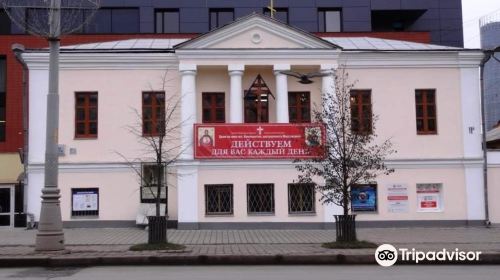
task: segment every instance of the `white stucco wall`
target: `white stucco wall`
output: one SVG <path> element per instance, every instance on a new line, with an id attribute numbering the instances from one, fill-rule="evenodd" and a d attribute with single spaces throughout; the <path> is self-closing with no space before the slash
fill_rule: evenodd
<path id="1" fill-rule="evenodd" d="M 59 143 L 65 146 L 65 155 L 60 157 L 61 169 L 59 184 L 61 188 L 61 206 L 63 219 L 70 220 L 71 188 L 99 187 L 101 206 L 98 220 L 135 220 L 139 206 L 138 182 L 132 171 L 125 166 L 125 160 L 134 161 L 139 158 L 143 161 L 151 160 L 151 156 L 140 143 L 141 138 L 130 132 L 130 126 L 140 128 L 141 96 L 142 91 L 165 90 L 168 97 L 181 98 L 181 79 L 177 66 L 189 67 L 189 77 L 182 84 L 196 90 L 192 104 L 183 103 L 184 114 L 195 111 L 195 122 L 201 123 L 201 92 L 224 92 L 226 97 L 226 121 L 229 121 L 230 83 L 227 66 L 231 64 L 243 64 L 242 89 L 246 91 L 259 73 L 276 96 L 276 79 L 272 69 L 278 64 L 289 64 L 293 70 L 306 73 L 318 71 L 322 64 L 338 65 L 338 51 L 303 35 L 292 34 L 293 44 L 282 38 L 266 39 L 259 48 L 252 43 L 253 31 L 247 31 L 225 41 L 221 39 L 205 49 L 177 50 L 175 59 L 171 53 L 162 57 L 170 61 L 165 68 L 160 67 L 155 59 L 145 60 L 121 54 L 106 54 L 102 63 L 97 60 L 102 54 L 91 54 L 92 64 L 86 59 L 72 61 L 69 54 L 63 60 L 60 75 L 60 126 Z M 405 220 L 454 220 L 481 219 L 481 165 L 478 102 L 477 66 L 462 66 L 458 54 L 394 53 L 394 60 L 386 60 L 386 54 L 368 52 L 368 60 L 363 60 L 362 54 L 351 53 L 341 59 L 357 89 L 371 89 L 373 111 L 379 117 L 376 127 L 379 141 L 390 139 L 398 152 L 388 158 L 388 164 L 397 170 L 394 174 L 378 177 L 378 213 L 359 214 L 360 221 Z M 179 163 L 178 176 L 168 181 L 176 183 L 169 193 L 169 212 L 172 219 L 190 223 L 203 222 L 325 222 L 338 209 L 326 208 L 317 201 L 315 215 L 299 216 L 288 215 L 287 184 L 296 180 L 297 174 L 293 166 L 285 161 L 228 161 L 192 160 L 189 150 Z M 43 182 L 43 173 L 45 121 L 45 105 L 47 70 L 38 65 L 30 70 L 30 163 L 28 194 L 29 211 L 37 214 L 38 199 Z M 74 139 L 75 95 L 77 91 L 98 91 L 98 114 L 99 126 L 97 139 Z M 438 134 L 434 135 L 418 135 L 416 131 L 415 110 L 415 89 L 436 89 Z M 230 217 L 209 217 L 205 215 L 204 184 L 232 183 L 234 187 L 234 215 Z M 250 183 L 275 183 L 275 214 L 268 216 L 249 216 L 246 212 L 246 186 Z M 440 212 L 424 213 L 417 211 L 416 186 L 420 183 L 442 183 L 444 208 Z M 388 213 L 387 208 L 387 186 L 390 182 L 408 185 L 409 209 L 407 213 Z M 310 85 L 298 84 L 295 78 L 288 77 L 288 91 L 311 91 L 312 105 L 319 103 L 322 85 L 320 78 Z M 276 121 L 276 100 L 270 99 L 269 118 L 271 123 Z M 191 138 L 192 128 L 186 125 L 182 135 Z M 169 68 L 166 86 L 161 86 L 166 67 Z M 290 50 L 290 46 L 302 46 L 303 50 Z M 169 144 L 177 147 L 180 143 L 180 139 Z M 228 48 L 232 50 L 221 51 L 216 48 Z M 316 44 L 322 45 L 320 49 L 314 49 Z M 299 41 L 301 35 L 306 45 Z M 244 50 L 251 44 L 251 50 Z M 70 154 L 70 148 L 77 153 Z"/>
<path id="2" fill-rule="evenodd" d="M 103 162 L 117 162 L 124 161 L 122 155 L 130 161 L 140 158 L 152 160 L 151 147 L 140 142 L 142 136 L 135 133 L 142 133 L 142 91 L 166 91 L 166 101 L 176 102 L 180 97 L 179 80 L 178 71 L 172 70 L 62 70 L 60 74 L 60 126 L 59 143 L 67 146 L 66 155 L 60 158 L 60 163 Z M 74 124 L 75 112 L 75 95 L 76 91 L 94 91 L 98 93 L 98 137 L 94 139 L 81 139 L 75 138 L 75 128 Z M 180 112 L 180 107 L 176 112 L 175 121 L 179 124 L 178 116 Z M 76 154 L 69 154 L 70 147 L 76 149 Z M 168 143 L 173 147 L 180 143 Z M 163 80 L 164 75 L 166 83 L 163 87 Z"/>

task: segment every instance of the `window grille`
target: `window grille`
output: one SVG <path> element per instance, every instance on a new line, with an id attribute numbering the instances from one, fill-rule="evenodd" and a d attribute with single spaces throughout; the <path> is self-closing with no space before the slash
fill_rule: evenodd
<path id="1" fill-rule="evenodd" d="M 289 213 L 315 213 L 315 189 L 313 184 L 288 184 L 288 192 L 289 202 L 288 200 Z"/>
<path id="2" fill-rule="evenodd" d="M 222 185 L 205 185 L 205 207 L 207 215 L 228 215 L 233 214 L 233 184 L 224 184 Z"/>
<path id="3" fill-rule="evenodd" d="M 247 184 L 247 202 L 248 208 L 247 210 L 249 214 L 274 214 L 275 210 L 274 199 L 274 184 Z"/>

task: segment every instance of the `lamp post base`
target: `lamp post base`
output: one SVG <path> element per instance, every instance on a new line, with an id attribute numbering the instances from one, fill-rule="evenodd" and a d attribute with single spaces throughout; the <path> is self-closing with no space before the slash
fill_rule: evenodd
<path id="1" fill-rule="evenodd" d="M 55 251 L 64 250 L 65 246 L 64 241 L 64 235 L 61 216 L 59 197 L 59 190 L 55 187 L 45 187 L 42 191 L 42 201 L 40 219 L 38 226 L 38 232 L 36 236 L 35 251 Z"/>
<path id="2" fill-rule="evenodd" d="M 36 236 L 36 240 L 35 251 L 60 251 L 65 249 L 64 242 L 64 234 L 61 230 L 60 232 L 38 232 Z"/>

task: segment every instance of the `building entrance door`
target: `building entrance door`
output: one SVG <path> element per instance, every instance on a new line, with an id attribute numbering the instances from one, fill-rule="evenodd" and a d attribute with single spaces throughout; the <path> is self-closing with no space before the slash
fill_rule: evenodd
<path id="1" fill-rule="evenodd" d="M 14 227 L 14 186 L 0 186 L 0 227 Z"/>

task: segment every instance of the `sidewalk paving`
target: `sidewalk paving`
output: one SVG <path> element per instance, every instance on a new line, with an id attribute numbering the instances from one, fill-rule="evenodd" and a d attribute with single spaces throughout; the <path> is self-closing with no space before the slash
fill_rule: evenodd
<path id="1" fill-rule="evenodd" d="M 84 228 L 80 229 L 65 229 L 66 246 L 67 252 L 34 252 L 35 230 L 13 229 L 0 229 L 0 266 L 32 266 L 37 265 L 48 266 L 71 265 L 126 264 L 267 264 L 273 263 L 294 264 L 375 263 L 374 256 L 375 249 L 362 249 L 336 250 L 322 248 L 321 243 L 333 241 L 335 237 L 335 231 L 329 230 L 168 230 L 169 242 L 187 245 L 185 250 L 172 252 L 162 251 L 153 251 L 133 252 L 128 250 L 131 244 L 143 243 L 147 241 L 147 231 L 136 228 L 117 228 L 97 229 Z M 413 248 L 426 251 L 431 250 L 454 249 L 483 251 L 483 263 L 500 263 L 500 228 L 359 228 L 358 233 L 359 240 L 367 240 L 379 244 L 388 243 L 400 248 Z"/>

